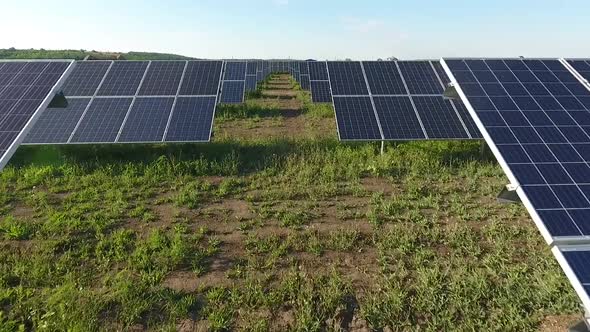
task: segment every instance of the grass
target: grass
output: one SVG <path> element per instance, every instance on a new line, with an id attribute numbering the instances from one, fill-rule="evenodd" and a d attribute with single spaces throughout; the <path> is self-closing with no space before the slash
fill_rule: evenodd
<path id="1" fill-rule="evenodd" d="M 480 155 L 480 142 L 413 142 L 387 146 L 386 153 L 380 156 L 378 143 L 343 144 L 332 138 L 291 140 L 260 138 L 252 140 L 217 139 L 210 144 L 59 147 L 21 147 L 8 167 L 0 175 L 0 330 L 175 330 L 183 328 L 256 331 L 318 331 L 347 329 L 444 331 L 449 330 L 537 331 L 548 317 L 580 314 L 575 295 L 523 207 L 516 205 L 498 205 L 493 199 L 506 180 L 499 166 L 490 157 Z M 272 107 L 257 106 L 254 97 L 244 106 L 219 108 L 215 125 L 274 115 Z M 313 105 L 300 90 L 306 121 L 334 116 L 329 105 Z"/>

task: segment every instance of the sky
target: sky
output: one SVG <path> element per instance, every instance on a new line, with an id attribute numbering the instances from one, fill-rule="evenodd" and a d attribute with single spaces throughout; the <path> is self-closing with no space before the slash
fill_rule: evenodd
<path id="1" fill-rule="evenodd" d="M 200 1 L 178 0 L 160 1 L 144 0 L 58 1 L 20 0 L 3 3 L 0 24 L 0 48 L 78 49 L 120 52 L 137 51 L 171 53 L 200 58 L 322 59 L 333 60 L 350 58 L 369 60 L 394 56 L 400 59 L 434 59 L 444 57 L 590 57 L 590 0 L 378 0 L 374 1 L 324 0 L 211 0 Z"/>

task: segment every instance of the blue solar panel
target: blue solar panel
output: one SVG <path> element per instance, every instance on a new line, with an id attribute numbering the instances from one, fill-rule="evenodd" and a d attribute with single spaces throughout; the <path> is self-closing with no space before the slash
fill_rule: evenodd
<path id="1" fill-rule="evenodd" d="M 51 97 L 50 93 L 55 89 L 58 82 L 71 63 L 60 61 L 55 62 L 39 61 L 33 62 L 1 62 L 0 73 L 0 168 L 4 167 L 20 143 L 26 136 L 44 106 L 43 102 L 48 103 Z"/>
<path id="2" fill-rule="evenodd" d="M 368 95 L 368 91 L 366 82 L 360 62 L 345 61 L 337 62 L 332 62 L 328 62 L 328 70 L 333 96 L 339 96 Z"/>
<path id="3" fill-rule="evenodd" d="M 40 115 L 39 119 L 32 128 L 24 141 L 25 144 L 30 143 L 42 144 L 61 143 L 67 143 L 72 133 L 89 103 L 91 98 L 70 98 L 67 107 L 63 108 L 48 108 Z"/>
<path id="4" fill-rule="evenodd" d="M 111 64 L 111 61 L 82 61 L 80 62 L 76 62 L 75 66 L 68 78 L 63 85 L 62 88 L 63 93 L 67 96 L 93 96 Z"/>
<path id="5" fill-rule="evenodd" d="M 586 244 L 579 245 L 571 245 L 555 246 L 552 250 L 559 263 L 566 273 L 572 284 L 576 292 L 581 299 L 583 304 L 587 310 L 590 308 L 590 245 Z"/>
<path id="6" fill-rule="evenodd" d="M 334 97 L 334 102 L 339 136 L 340 140 L 380 140 L 382 137 L 379 129 L 379 125 L 374 113 L 370 97 Z"/>
<path id="7" fill-rule="evenodd" d="M 301 81 L 300 84 L 302 89 L 308 91 L 310 90 L 310 84 L 309 75 L 301 75 L 300 77 Z"/>
<path id="8" fill-rule="evenodd" d="M 221 103 L 232 104 L 236 104 L 243 103 L 244 99 L 245 81 L 224 81 L 223 84 L 220 101 Z"/>
<path id="9" fill-rule="evenodd" d="M 146 96 L 175 96 L 177 93 L 184 69 L 186 65 L 186 61 L 152 61 L 139 91 L 139 95 Z"/>
<path id="10" fill-rule="evenodd" d="M 314 81 L 317 80 L 328 80 L 328 74 L 326 62 L 323 62 L 309 61 L 308 64 L 310 76 L 310 80 Z"/>
<path id="11" fill-rule="evenodd" d="M 245 62 L 226 62 L 225 69 L 224 80 L 245 80 L 245 78 L 247 70 L 247 63 Z"/>
<path id="12" fill-rule="evenodd" d="M 219 88 L 221 72 L 223 63 L 220 61 L 189 61 L 185 72 L 180 91 L 180 95 L 187 96 L 195 96 L 200 95 L 213 96 L 217 95 Z"/>
<path id="13" fill-rule="evenodd" d="M 168 121 L 174 102 L 174 98 L 170 97 L 167 98 L 164 97 L 160 98 L 137 98 L 134 102 L 132 107 L 123 126 L 118 142 L 145 142 L 162 141 Z"/>
<path id="14" fill-rule="evenodd" d="M 97 95 L 104 96 L 131 96 L 135 95 L 144 76 L 148 63 L 147 61 L 117 61 L 119 62 L 114 62 L 99 90 Z"/>
<path id="15" fill-rule="evenodd" d="M 396 62 L 390 61 L 371 61 L 367 62 L 363 62 L 363 64 L 372 95 L 407 95 L 408 93 L 398 69 Z"/>
<path id="16" fill-rule="evenodd" d="M 72 137 L 71 142 L 76 143 L 113 143 L 116 139 L 133 99 L 131 98 L 99 98 L 93 100 L 90 106 L 79 123 L 79 124 Z"/>
<path id="17" fill-rule="evenodd" d="M 332 95 L 330 91 L 330 81 L 311 81 L 311 85 L 312 101 L 315 103 L 327 103 L 332 102 Z"/>
<path id="18" fill-rule="evenodd" d="M 437 76 L 432 67 L 429 61 L 402 61 L 398 62 L 401 72 L 411 95 L 419 95 L 423 94 L 430 95 L 442 95 L 444 90 L 439 81 Z"/>
<path id="19" fill-rule="evenodd" d="M 247 75 L 246 78 L 245 85 L 246 83 L 246 91 L 253 92 L 251 91 L 256 91 L 257 87 L 257 79 L 256 75 Z"/>
<path id="20" fill-rule="evenodd" d="M 413 106 L 409 97 L 373 97 L 375 107 L 382 127 L 384 139 L 389 140 L 402 140 L 425 139 L 426 137 L 422 129 L 420 121 Z"/>
<path id="21" fill-rule="evenodd" d="M 477 117 L 489 135 L 488 143 L 497 148 L 497 157 L 505 163 L 506 171 L 515 183 L 519 184 L 534 218 L 548 240 L 558 237 L 579 237 L 590 236 L 590 193 L 587 189 L 590 173 L 586 146 L 590 145 L 588 127 L 584 124 L 590 110 L 582 101 L 590 97 L 590 93 L 558 60 L 445 60 L 447 65 Z"/>
<path id="22" fill-rule="evenodd" d="M 429 139 L 469 139 L 469 136 L 459 118 L 455 109 L 450 101 L 444 99 L 439 96 L 414 96 L 412 99 L 424 126 Z"/>
<path id="23" fill-rule="evenodd" d="M 306 61 L 300 61 L 299 64 L 299 71 L 301 75 L 309 75 L 309 69 L 308 62 Z"/>
<path id="24" fill-rule="evenodd" d="M 174 108 L 165 140 L 170 142 L 193 141 L 209 141 L 210 138 L 215 106 L 216 97 L 182 97 L 178 99 Z"/>
<path id="25" fill-rule="evenodd" d="M 246 75 L 256 75 L 257 71 L 257 61 L 248 61 L 247 64 L 247 68 Z"/>

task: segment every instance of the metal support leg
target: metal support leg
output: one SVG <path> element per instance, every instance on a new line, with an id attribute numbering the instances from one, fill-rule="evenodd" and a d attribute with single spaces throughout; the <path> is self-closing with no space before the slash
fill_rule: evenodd
<path id="1" fill-rule="evenodd" d="M 384 155 L 385 143 L 384 141 L 381 141 L 381 152 L 380 150 L 381 155 Z"/>

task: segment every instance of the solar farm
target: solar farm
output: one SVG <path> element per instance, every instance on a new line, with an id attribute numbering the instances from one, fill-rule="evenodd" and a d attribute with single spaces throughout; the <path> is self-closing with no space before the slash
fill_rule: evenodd
<path id="1" fill-rule="evenodd" d="M 358 61 L 274 60 L 145 60 L 0 60 L 0 245 L 0 330 L 265 331 L 447 331 L 451 330 L 562 331 L 576 324 L 581 332 L 590 322 L 590 127 L 590 59 L 495 59 L 449 58 L 430 60 Z"/>

